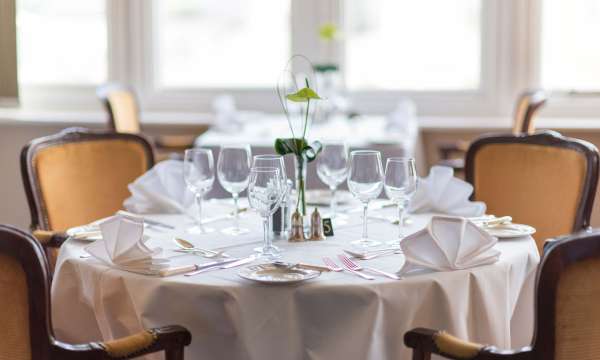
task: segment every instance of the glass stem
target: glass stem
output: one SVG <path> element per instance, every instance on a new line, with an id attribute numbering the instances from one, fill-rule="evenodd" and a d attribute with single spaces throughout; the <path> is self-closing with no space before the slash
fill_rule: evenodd
<path id="1" fill-rule="evenodd" d="M 398 203 L 398 211 L 399 217 L 398 215 L 399 221 L 399 239 L 405 238 L 404 237 L 404 230 L 403 232 L 404 222 L 405 208 L 404 204 L 400 203 Z"/>
<path id="2" fill-rule="evenodd" d="M 363 203 L 363 228 L 362 239 L 364 240 L 368 239 L 367 226 L 367 215 L 368 205 L 368 201 Z"/>
<path id="3" fill-rule="evenodd" d="M 195 200 L 197 207 L 198 211 L 197 224 L 201 231 L 204 232 L 204 228 L 202 222 L 202 196 L 198 194 L 195 195 Z"/>
<path id="4" fill-rule="evenodd" d="M 270 216 L 267 216 L 263 218 L 264 239 L 263 244 L 263 253 L 268 253 L 270 250 L 271 246 L 271 242 L 269 234 L 270 230 L 269 221 Z"/>
<path id="5" fill-rule="evenodd" d="M 336 197 L 336 191 L 337 187 L 330 187 L 331 193 L 331 198 L 330 207 L 331 217 L 334 218 L 336 217 L 337 206 Z"/>
<path id="6" fill-rule="evenodd" d="M 239 230 L 239 209 L 238 205 L 239 195 L 240 194 L 234 193 L 231 195 L 233 196 L 234 206 L 235 207 L 234 214 L 234 228 L 236 231 Z"/>

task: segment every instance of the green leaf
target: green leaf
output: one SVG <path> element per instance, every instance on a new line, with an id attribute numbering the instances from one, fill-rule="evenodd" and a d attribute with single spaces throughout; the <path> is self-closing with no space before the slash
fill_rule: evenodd
<path id="1" fill-rule="evenodd" d="M 310 100 L 308 99 L 320 100 L 322 99 L 315 91 L 308 87 L 306 87 L 299 90 L 295 93 L 286 95 L 286 98 L 291 101 L 296 102 L 306 102 Z"/>
<path id="2" fill-rule="evenodd" d="M 322 144 L 317 141 L 314 142 L 309 145 L 305 139 L 289 138 L 279 138 L 275 140 L 274 148 L 277 154 L 282 155 L 293 154 L 300 157 L 306 158 L 308 162 L 315 160 L 322 149 Z"/>

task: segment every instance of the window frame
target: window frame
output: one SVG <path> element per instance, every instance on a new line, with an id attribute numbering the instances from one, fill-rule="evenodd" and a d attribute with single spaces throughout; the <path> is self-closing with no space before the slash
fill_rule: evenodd
<path id="1" fill-rule="evenodd" d="M 416 103 L 419 115 L 449 117 L 511 117 L 515 99 L 523 89 L 539 87 L 540 62 L 541 12 L 542 0 L 482 0 L 481 67 L 480 87 L 476 90 L 454 91 L 410 91 L 376 90 L 348 91 L 348 97 L 357 111 L 366 114 L 385 114 L 392 110 L 401 96 L 409 97 Z M 117 81 L 133 85 L 138 92 L 142 110 L 149 111 L 208 113 L 212 111 L 212 100 L 219 94 L 226 93 L 234 95 L 239 109 L 269 112 L 281 112 L 280 106 L 274 94 L 275 80 L 272 88 L 159 88 L 154 71 L 157 59 L 155 42 L 157 29 L 156 2 L 161 0 L 106 0 L 107 12 L 108 62 L 108 81 Z M 340 42 L 335 49 L 327 49 L 314 33 L 305 29 L 316 29 L 321 24 L 332 20 L 343 25 L 343 0 L 291 0 L 291 54 L 302 54 L 315 61 L 332 60 L 339 63 L 343 75 L 344 68 L 344 43 Z M 95 96 L 95 86 L 67 86 L 57 85 L 20 86 L 20 102 L 25 108 L 97 111 L 102 109 Z M 593 93 L 555 93 L 544 110 L 544 116 L 571 117 L 597 117 L 600 112 L 600 95 Z M 331 58 L 319 58 L 322 54 L 331 54 Z"/>

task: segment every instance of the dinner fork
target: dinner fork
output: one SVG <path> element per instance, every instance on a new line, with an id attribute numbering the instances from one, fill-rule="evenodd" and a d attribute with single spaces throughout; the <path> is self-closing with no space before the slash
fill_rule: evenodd
<path id="1" fill-rule="evenodd" d="M 358 272 L 363 270 L 368 271 L 396 280 L 402 279 L 397 275 L 369 267 L 363 267 L 359 265 L 346 256 L 341 253 L 338 257 L 346 267 L 350 269 Z"/>
<path id="2" fill-rule="evenodd" d="M 333 271 L 341 271 L 345 270 L 367 280 L 374 280 L 374 278 L 373 277 L 359 272 L 352 269 L 347 266 L 343 268 L 337 265 L 331 258 L 325 257 L 324 256 L 323 260 L 326 265 Z"/>

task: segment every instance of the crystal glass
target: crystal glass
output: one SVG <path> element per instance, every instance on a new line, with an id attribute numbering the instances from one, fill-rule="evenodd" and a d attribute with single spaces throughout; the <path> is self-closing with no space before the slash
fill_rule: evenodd
<path id="1" fill-rule="evenodd" d="M 337 187 L 348 177 L 348 150 L 345 144 L 325 144 L 317 160 L 317 174 L 320 180 L 328 186 L 331 192 L 331 197 L 330 210 L 332 218 L 336 218 L 336 193 Z"/>
<path id="2" fill-rule="evenodd" d="M 384 186 L 385 192 L 388 198 L 397 205 L 398 211 L 399 231 L 399 235 L 397 240 L 390 241 L 389 244 L 398 245 L 400 240 L 405 237 L 404 230 L 404 216 L 411 199 L 417 190 L 418 178 L 416 171 L 415 160 L 412 158 L 389 158 L 386 163 Z"/>
<path id="3" fill-rule="evenodd" d="M 380 244 L 380 242 L 368 238 L 367 227 L 367 215 L 368 205 L 371 200 L 375 199 L 380 195 L 383 188 L 383 171 L 380 152 L 369 150 L 360 150 L 356 151 L 352 151 L 350 155 L 350 167 L 347 181 L 350 192 L 363 203 L 363 230 L 361 239 L 351 242 L 353 244 L 365 247 L 375 246 Z"/>
<path id="4" fill-rule="evenodd" d="M 275 259 L 280 257 L 280 250 L 272 245 L 271 237 L 269 235 L 269 217 L 276 211 L 280 204 L 282 197 L 281 178 L 279 169 L 274 167 L 253 167 L 250 172 L 250 176 L 248 190 L 248 198 L 250 206 L 259 213 L 263 221 L 264 238 L 263 247 L 259 249 L 260 256 L 269 260 Z"/>
<path id="5" fill-rule="evenodd" d="M 266 155 L 255 155 L 253 158 L 253 167 L 275 167 L 280 171 L 279 174 L 281 181 L 281 189 L 283 190 L 282 195 L 281 204 L 287 204 L 291 188 L 291 183 L 288 179 L 286 175 L 286 169 L 284 159 L 281 155 L 268 154 Z M 287 220 L 285 218 L 285 213 L 283 210 L 281 213 L 282 218 L 280 223 L 285 224 Z M 269 218 L 269 229 L 272 230 L 271 218 Z"/>
<path id="6" fill-rule="evenodd" d="M 202 221 L 202 197 L 211 190 L 213 186 L 215 177 L 214 170 L 214 163 L 212 151 L 210 149 L 194 148 L 185 151 L 184 160 L 184 179 L 187 187 L 194 195 L 198 211 L 198 216 L 196 220 L 196 225 L 187 229 L 187 232 L 194 234 L 200 234 L 212 232 L 214 229 L 203 226 Z"/>
<path id="7" fill-rule="evenodd" d="M 234 215 L 234 222 L 233 226 L 222 230 L 223 233 L 235 236 L 242 234 L 249 233 L 248 229 L 239 227 L 239 208 L 238 204 L 239 198 L 239 194 L 245 190 L 248 186 L 251 163 L 251 151 L 249 145 L 236 145 L 232 146 L 224 146 L 221 148 L 217 165 L 217 173 L 219 181 L 225 190 L 232 194 L 235 208 Z"/>

